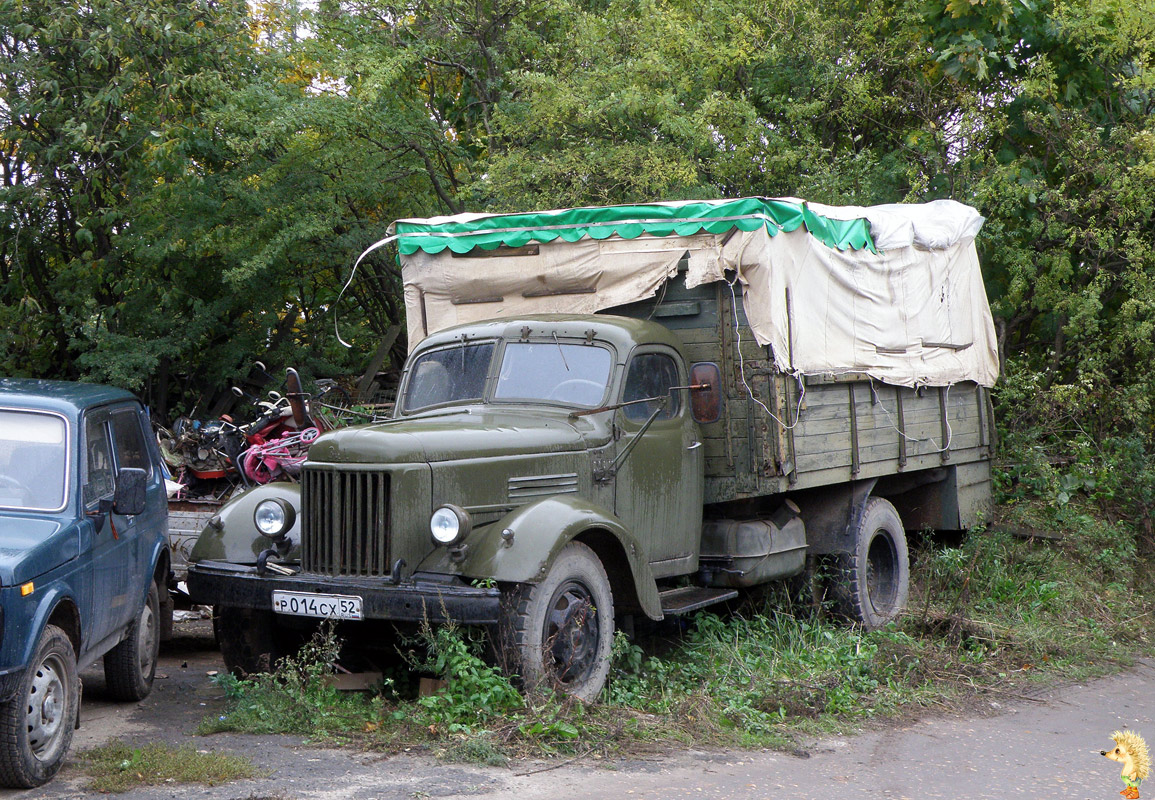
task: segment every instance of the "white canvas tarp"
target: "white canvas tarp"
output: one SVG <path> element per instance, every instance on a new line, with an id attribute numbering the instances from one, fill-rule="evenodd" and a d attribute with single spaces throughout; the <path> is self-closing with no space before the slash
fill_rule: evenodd
<path id="1" fill-rule="evenodd" d="M 677 264 L 687 252 L 690 266 L 684 277 L 689 287 L 738 275 L 751 332 L 760 344 L 771 346 L 777 369 L 802 374 L 865 373 L 883 382 L 906 386 L 947 385 L 968 379 L 992 387 L 998 375 L 997 343 L 973 239 L 983 221 L 975 210 L 950 200 L 928 204 L 846 208 L 809 205 L 812 210 L 835 219 L 867 218 L 878 251 L 829 248 L 803 228 L 771 235 L 766 227 L 724 235 L 703 233 L 687 236 L 557 240 L 514 251 L 428 254 L 422 250 L 402 257 L 410 348 L 430 333 L 460 323 L 541 313 L 590 313 L 655 296 L 664 281 L 678 277 Z"/>

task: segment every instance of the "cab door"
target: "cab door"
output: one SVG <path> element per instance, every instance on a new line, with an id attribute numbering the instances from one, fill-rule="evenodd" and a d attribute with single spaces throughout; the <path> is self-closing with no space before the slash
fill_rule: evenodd
<path id="1" fill-rule="evenodd" d="M 683 574 L 696 570 L 701 529 L 703 478 L 703 458 L 697 428 L 690 415 L 686 390 L 675 388 L 686 385 L 685 367 L 677 353 L 666 348 L 637 348 L 627 364 L 621 399 L 625 404 L 618 412 L 619 437 L 616 447 L 620 461 L 615 483 L 615 514 L 633 531 L 645 548 L 655 577 Z"/>

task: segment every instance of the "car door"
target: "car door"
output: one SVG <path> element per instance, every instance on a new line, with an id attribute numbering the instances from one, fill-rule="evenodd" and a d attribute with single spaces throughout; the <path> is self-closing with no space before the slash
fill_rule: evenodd
<path id="1" fill-rule="evenodd" d="M 626 368 L 621 401 L 627 403 L 619 411 L 620 436 L 616 445 L 619 459 L 624 455 L 615 480 L 615 514 L 626 523 L 645 546 L 655 577 L 682 574 L 696 568 L 702 516 L 702 455 L 696 426 L 690 416 L 685 389 L 673 388 L 686 385 L 684 365 L 678 354 L 665 348 L 645 348 L 634 351 Z M 664 406 L 652 398 L 668 398 Z M 646 423 L 653 414 L 654 420 L 646 428 Z"/>
<path id="2" fill-rule="evenodd" d="M 82 488 L 85 510 L 93 528 L 91 549 L 93 570 L 91 586 L 92 614 L 87 645 L 94 645 L 122 628 L 135 614 L 141 586 L 141 541 L 136 518 L 119 514 L 111 507 L 115 492 L 116 475 L 118 468 L 133 466 L 150 470 L 150 462 L 137 411 L 132 404 L 92 409 L 85 416 L 83 426 L 84 443 Z"/>

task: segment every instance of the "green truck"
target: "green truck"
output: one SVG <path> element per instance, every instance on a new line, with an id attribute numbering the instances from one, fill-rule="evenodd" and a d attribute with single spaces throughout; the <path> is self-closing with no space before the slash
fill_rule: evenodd
<path id="1" fill-rule="evenodd" d="M 686 614 L 769 581 L 816 573 L 841 614 L 872 629 L 902 614 L 908 594 L 907 530 L 965 530 L 979 523 L 990 506 L 989 463 L 996 443 L 989 390 L 998 374 L 997 350 L 973 240 L 983 218 L 958 202 L 851 209 L 761 198 L 398 221 L 389 231 L 402 260 L 411 350 L 392 420 L 325 433 L 312 447 L 299 483 L 260 486 L 231 501 L 204 529 L 193 552 L 188 584 L 194 601 L 216 606 L 225 664 L 238 672 L 266 669 L 320 618 L 338 619 L 348 651 L 364 658 L 392 647 L 396 623 L 452 621 L 493 626 L 502 662 L 528 686 L 548 686 L 591 700 L 605 685 L 614 630 L 627 618 Z"/>

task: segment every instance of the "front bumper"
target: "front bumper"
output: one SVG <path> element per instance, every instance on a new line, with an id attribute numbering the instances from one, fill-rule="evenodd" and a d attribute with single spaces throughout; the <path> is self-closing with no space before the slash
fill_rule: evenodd
<path id="1" fill-rule="evenodd" d="M 478 624 L 494 624 L 498 622 L 501 605 L 500 591 L 495 588 L 480 588 L 466 585 L 451 576 L 418 573 L 396 585 L 380 578 L 336 577 L 305 573 L 288 576 L 276 574 L 257 575 L 256 567 L 218 561 L 201 561 L 189 567 L 187 582 L 192 603 L 266 610 L 272 610 L 272 591 L 277 590 L 361 596 L 363 619 L 415 622 Z"/>

